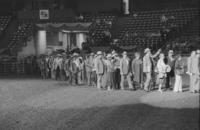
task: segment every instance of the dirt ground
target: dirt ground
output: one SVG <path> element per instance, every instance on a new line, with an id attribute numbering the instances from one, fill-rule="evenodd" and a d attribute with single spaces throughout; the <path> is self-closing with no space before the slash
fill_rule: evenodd
<path id="1" fill-rule="evenodd" d="M 199 130 L 199 94 L 192 94 L 188 92 L 178 93 L 174 93 L 170 91 L 167 91 L 162 94 L 156 91 L 148 93 L 140 90 L 134 91 L 119 90 L 113 91 L 101 91 L 91 87 L 83 86 L 75 86 L 75 87 L 67 85 L 65 81 L 59 81 L 47 80 L 32 78 L 4 78 L 0 80 L 0 130 Z"/>

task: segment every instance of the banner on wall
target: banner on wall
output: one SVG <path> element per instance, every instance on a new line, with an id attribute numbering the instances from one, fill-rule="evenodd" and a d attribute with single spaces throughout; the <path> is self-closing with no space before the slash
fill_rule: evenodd
<path id="1" fill-rule="evenodd" d="M 49 10 L 43 10 L 45 9 L 39 11 L 39 16 L 41 20 L 44 20 L 49 19 Z"/>

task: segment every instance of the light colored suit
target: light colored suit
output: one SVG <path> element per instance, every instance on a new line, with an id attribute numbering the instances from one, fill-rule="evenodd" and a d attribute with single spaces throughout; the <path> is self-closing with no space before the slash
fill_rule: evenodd
<path id="1" fill-rule="evenodd" d="M 153 62 L 151 58 L 152 57 L 150 57 L 147 55 L 146 54 L 143 58 L 143 72 L 146 73 L 152 72 L 152 62 Z"/>
<path id="2" fill-rule="evenodd" d="M 195 63 L 195 56 L 191 56 L 189 57 L 187 63 L 188 61 L 187 66 L 187 72 L 189 73 L 190 77 L 190 91 L 193 92 L 194 92 L 196 78 L 195 73 L 196 73 L 195 70 L 196 72 Z"/>
<path id="3" fill-rule="evenodd" d="M 124 59 L 123 57 L 120 62 L 120 67 L 121 81 L 120 86 L 121 84 L 121 89 L 125 89 L 124 88 L 125 79 L 127 79 L 129 87 L 129 89 L 132 89 L 133 87 L 131 77 L 131 70 L 130 59 L 128 58 Z"/>
<path id="4" fill-rule="evenodd" d="M 144 84 L 144 90 L 148 91 L 149 89 L 150 82 L 151 80 L 151 76 L 154 64 L 152 63 L 154 63 L 153 58 L 157 57 L 159 54 L 159 52 L 155 53 L 157 54 L 151 55 L 151 53 L 149 57 L 149 55 L 145 55 L 143 58 L 143 71 L 146 75 L 146 80 Z"/>
<path id="5" fill-rule="evenodd" d="M 97 77 L 97 87 L 99 90 L 102 86 L 102 78 L 105 71 L 105 67 L 103 59 L 97 58 L 95 61 L 95 66 Z"/>
<path id="6" fill-rule="evenodd" d="M 200 89 L 200 67 L 199 69 L 200 65 L 199 67 L 200 62 L 200 58 L 197 56 L 195 56 L 194 60 L 192 65 L 194 73 L 194 89 L 195 91 L 199 91 Z"/>
<path id="7" fill-rule="evenodd" d="M 92 72 L 93 66 L 93 59 L 91 58 L 89 58 L 85 60 L 85 66 L 86 72 L 87 82 L 89 86 L 92 84 L 91 81 Z"/>
<path id="8" fill-rule="evenodd" d="M 99 74 L 104 74 L 105 68 L 104 61 L 103 60 L 98 58 L 96 61 L 96 73 Z"/>

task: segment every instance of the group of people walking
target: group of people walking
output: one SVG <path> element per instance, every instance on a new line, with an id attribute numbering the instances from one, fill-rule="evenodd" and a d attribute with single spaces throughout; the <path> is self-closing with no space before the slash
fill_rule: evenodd
<path id="1" fill-rule="evenodd" d="M 120 55 L 114 50 L 107 54 L 101 51 L 94 53 L 87 54 L 86 56 L 82 56 L 76 53 L 69 55 L 64 54 L 50 55 L 45 55 L 41 56 L 38 60 L 38 64 L 40 67 L 41 75 L 45 78 L 50 78 L 58 80 L 66 80 L 72 85 L 81 85 L 86 84 L 89 86 L 95 86 L 99 89 L 104 89 L 109 91 L 117 89 L 125 90 L 123 89 L 133 90 L 142 89 L 147 92 L 153 90 L 158 84 L 158 91 L 162 93 L 164 87 L 166 91 L 167 90 L 172 90 L 172 88 L 174 92 L 183 92 L 182 85 L 182 78 L 185 72 L 190 76 L 190 92 L 194 93 L 199 92 L 200 84 L 200 50 L 193 51 L 188 59 L 188 63 L 186 65 L 181 55 L 177 54 L 175 58 L 173 50 L 169 50 L 167 56 L 159 50 L 154 54 L 152 54 L 150 49 L 146 48 L 144 51 L 143 59 L 140 52 L 135 52 L 133 59 L 129 58 L 127 52 L 124 52 Z M 173 81 L 175 76 L 175 82 Z M 187 65 L 187 69 L 185 68 Z"/>

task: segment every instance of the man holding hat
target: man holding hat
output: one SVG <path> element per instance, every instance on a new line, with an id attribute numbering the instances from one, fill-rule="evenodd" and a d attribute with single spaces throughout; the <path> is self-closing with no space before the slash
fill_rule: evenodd
<path id="1" fill-rule="evenodd" d="M 104 62 L 102 58 L 102 54 L 103 55 L 101 51 L 98 51 L 97 53 L 98 57 L 97 57 L 95 65 L 96 66 L 95 69 L 96 67 L 97 81 L 97 88 L 100 89 L 101 89 L 102 85 L 102 79 L 104 72 L 105 74 L 105 69 Z"/>
<path id="2" fill-rule="evenodd" d="M 122 90 L 124 90 L 124 86 L 125 80 L 126 78 L 128 82 L 129 89 L 133 89 L 133 87 L 131 79 L 131 73 L 130 69 L 131 71 L 130 60 L 127 56 L 127 52 L 123 52 L 122 56 L 123 54 L 123 56 L 120 62 L 120 67 L 121 81 L 120 85 Z"/>
<path id="3" fill-rule="evenodd" d="M 146 80 L 144 84 L 144 89 L 145 91 L 149 91 L 150 84 L 151 78 L 152 80 L 151 76 L 153 71 L 151 71 L 155 69 L 153 69 L 154 63 L 153 58 L 157 57 L 160 53 L 161 51 L 161 49 L 158 50 L 156 54 L 152 55 L 151 50 L 148 48 L 146 48 L 144 52 L 145 54 L 145 56 L 143 58 L 143 72 L 144 72 L 146 76 Z"/>
<path id="4" fill-rule="evenodd" d="M 174 54 L 173 50 L 169 50 L 168 53 L 168 57 L 166 57 L 165 62 L 166 60 L 166 64 L 170 66 L 171 70 L 170 72 L 167 72 L 166 82 L 165 86 L 166 84 L 166 89 L 170 89 L 170 86 L 172 86 L 172 80 L 175 75 L 174 72 L 175 63 L 175 59 L 173 58 L 173 54 Z"/>

